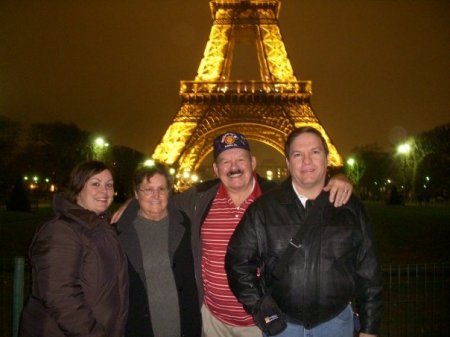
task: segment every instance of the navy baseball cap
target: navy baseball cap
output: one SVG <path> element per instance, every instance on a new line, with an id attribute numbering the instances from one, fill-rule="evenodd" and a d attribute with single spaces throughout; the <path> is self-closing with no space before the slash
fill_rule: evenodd
<path id="1" fill-rule="evenodd" d="M 250 147 L 248 142 L 245 136 L 239 133 L 228 131 L 214 138 L 214 158 L 217 158 L 219 154 L 226 150 L 234 148 L 240 148 L 245 150 L 250 151 Z"/>

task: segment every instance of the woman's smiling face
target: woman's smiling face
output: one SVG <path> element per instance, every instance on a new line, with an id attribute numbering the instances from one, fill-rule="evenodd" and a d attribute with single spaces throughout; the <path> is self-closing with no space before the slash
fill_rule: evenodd
<path id="1" fill-rule="evenodd" d="M 111 172 L 108 170 L 104 170 L 88 179 L 83 188 L 78 195 L 77 200 L 78 205 L 97 214 L 99 214 L 106 211 L 111 204 L 113 200 L 114 190 L 114 184 Z"/>

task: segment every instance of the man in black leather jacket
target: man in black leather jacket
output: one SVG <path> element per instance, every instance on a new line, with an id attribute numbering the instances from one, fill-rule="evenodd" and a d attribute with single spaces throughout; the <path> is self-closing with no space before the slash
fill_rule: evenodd
<path id="1" fill-rule="evenodd" d="M 312 336 L 349 337 L 353 335 L 353 322 L 350 301 L 355 298 L 361 320 L 360 336 L 376 336 L 379 332 L 382 310 L 382 290 L 380 269 L 376 256 L 373 238 L 364 208 L 355 195 L 342 208 L 334 208 L 322 194 L 321 200 L 325 200 L 311 211 L 315 215 L 308 215 L 308 227 L 300 242 L 293 242 L 296 248 L 280 269 L 277 264 L 290 244 L 290 240 L 305 223 L 306 214 L 305 205 L 307 199 L 318 203 L 326 178 L 328 151 L 325 141 L 319 131 L 310 127 L 302 127 L 293 131 L 286 140 L 285 154 L 290 176 L 282 185 L 262 196 L 250 205 L 230 240 L 225 262 L 230 288 L 266 335 L 287 336 Z"/>

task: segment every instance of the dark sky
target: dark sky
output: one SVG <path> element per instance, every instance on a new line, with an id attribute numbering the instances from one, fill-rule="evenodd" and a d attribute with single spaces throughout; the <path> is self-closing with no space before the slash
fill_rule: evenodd
<path id="1" fill-rule="evenodd" d="M 22 122 L 73 122 L 82 128 L 106 136 L 112 144 L 129 146 L 151 155 L 180 106 L 179 94 L 179 80 L 193 80 L 207 42 L 212 21 L 207 0 L 93 0 L 87 1 L 65 0 L 0 0 L 0 114 Z M 450 121 L 450 0 L 284 0 L 281 7 L 280 25 L 288 54 L 298 80 L 313 80 L 312 108 L 341 153 L 347 156 L 355 146 L 376 143 L 386 149 L 401 136 L 413 135 Z"/>

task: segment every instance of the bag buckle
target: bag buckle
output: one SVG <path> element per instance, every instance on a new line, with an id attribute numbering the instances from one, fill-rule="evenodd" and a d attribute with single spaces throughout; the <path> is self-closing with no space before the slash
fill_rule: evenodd
<path id="1" fill-rule="evenodd" d="M 289 243 L 296 248 L 298 248 L 302 247 L 302 246 L 301 242 L 296 238 L 294 237 L 290 239 Z"/>

